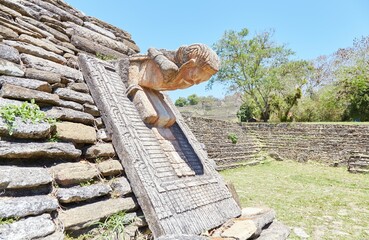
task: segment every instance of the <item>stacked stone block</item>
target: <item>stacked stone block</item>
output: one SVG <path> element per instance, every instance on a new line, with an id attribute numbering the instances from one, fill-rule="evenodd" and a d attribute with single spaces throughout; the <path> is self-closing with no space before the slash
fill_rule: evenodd
<path id="1" fill-rule="evenodd" d="M 138 228 L 145 227 L 146 223 L 137 217 L 142 217 L 134 197 L 120 161 L 115 153 L 110 136 L 106 133 L 103 122 L 91 96 L 79 68 L 77 57 L 80 53 L 116 58 L 137 53 L 139 49 L 128 33 L 92 17 L 87 16 L 60 0 L 0 0 L 0 107 L 11 104 L 18 105 L 33 98 L 47 116 L 57 120 L 57 124 L 24 122 L 16 118 L 13 134 L 10 135 L 5 121 L 0 117 L 0 218 L 4 223 L 0 225 L 0 239 L 33 239 L 37 238 L 62 239 L 65 233 L 80 233 L 91 225 L 121 211 L 126 212 L 132 223 L 127 229 L 127 238 L 134 237 Z M 50 142 L 52 136 L 56 142 Z"/>
<path id="2" fill-rule="evenodd" d="M 198 140 L 205 145 L 209 157 L 215 161 L 219 170 L 241 166 L 258 164 L 261 159 L 260 153 L 261 149 L 258 139 L 251 134 L 245 132 L 239 124 L 225 121 L 193 117 L 186 117 L 186 122 L 193 132 Z M 237 143 L 233 143 L 228 137 L 230 134 L 234 134 L 238 138 Z"/>

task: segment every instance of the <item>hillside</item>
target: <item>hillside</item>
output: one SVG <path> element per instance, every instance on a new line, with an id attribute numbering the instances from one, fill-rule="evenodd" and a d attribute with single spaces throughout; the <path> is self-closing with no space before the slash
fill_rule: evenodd
<path id="1" fill-rule="evenodd" d="M 200 102 L 196 105 L 189 105 L 182 107 L 177 107 L 182 114 L 186 116 L 197 117 L 201 117 L 214 119 L 221 120 L 227 120 L 235 122 L 238 120 L 236 114 L 240 107 L 242 103 L 241 96 L 237 94 L 233 95 L 227 96 L 226 95 L 224 99 L 206 98 L 201 97 Z"/>

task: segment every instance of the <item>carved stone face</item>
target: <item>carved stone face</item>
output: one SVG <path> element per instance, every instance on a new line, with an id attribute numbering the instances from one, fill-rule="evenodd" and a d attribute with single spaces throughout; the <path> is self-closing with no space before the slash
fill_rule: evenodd
<path id="1" fill-rule="evenodd" d="M 192 85 L 198 84 L 205 81 L 209 80 L 210 78 L 214 73 L 212 73 L 208 71 L 202 67 L 197 66 L 192 68 L 186 69 L 186 73 L 183 75 L 183 79 L 188 83 Z"/>

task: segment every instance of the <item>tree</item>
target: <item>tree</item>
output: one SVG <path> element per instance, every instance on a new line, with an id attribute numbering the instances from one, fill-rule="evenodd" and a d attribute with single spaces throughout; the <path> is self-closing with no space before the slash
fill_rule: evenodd
<path id="1" fill-rule="evenodd" d="M 179 97 L 175 102 L 175 106 L 179 107 L 183 107 L 187 105 L 188 105 L 188 103 L 187 99 L 183 97 Z"/>
<path id="2" fill-rule="evenodd" d="M 233 31 L 226 31 L 222 38 L 213 46 L 221 60 L 222 64 L 217 76 L 211 79 L 208 86 L 211 87 L 214 82 L 220 82 L 228 85 L 228 89 L 232 92 L 240 92 L 246 95 L 259 110 L 261 119 L 266 122 L 274 111 L 285 109 L 284 113 L 289 111 L 293 105 L 297 104 L 298 94 L 296 94 L 297 89 L 302 87 L 306 82 L 307 71 L 310 69 L 310 64 L 306 61 L 290 61 L 289 58 L 294 54 L 293 51 L 272 41 L 273 31 L 268 31 L 258 34 L 251 38 L 248 38 L 249 31 L 245 28 L 239 32 Z M 288 97 L 292 92 L 295 97 Z M 283 102 L 285 106 L 281 106 Z"/>
<path id="3" fill-rule="evenodd" d="M 189 104 L 192 105 L 197 105 L 199 103 L 200 99 L 196 94 L 191 94 L 193 95 L 189 95 L 187 99 Z"/>

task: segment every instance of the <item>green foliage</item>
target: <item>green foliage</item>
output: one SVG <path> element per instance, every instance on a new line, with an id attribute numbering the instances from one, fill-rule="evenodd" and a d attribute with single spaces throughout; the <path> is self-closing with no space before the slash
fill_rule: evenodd
<path id="1" fill-rule="evenodd" d="M 0 218 L 0 225 L 11 224 L 19 220 L 19 218 L 15 218 L 11 217 L 12 218 Z"/>
<path id="2" fill-rule="evenodd" d="M 60 137 L 56 131 L 53 135 L 52 134 L 48 140 L 48 142 L 59 142 L 60 141 Z"/>
<path id="3" fill-rule="evenodd" d="M 369 62 L 360 59 L 355 65 L 342 67 L 337 74 L 340 88 L 339 92 L 340 96 L 346 100 L 347 104 L 343 118 L 343 120 L 365 121 L 369 121 Z"/>
<path id="4" fill-rule="evenodd" d="M 222 38 L 213 46 L 221 59 L 222 65 L 216 77 L 211 79 L 208 86 L 211 87 L 213 83 L 218 82 L 227 84 L 229 90 L 235 92 L 240 92 L 249 98 L 259 111 L 262 119 L 267 122 L 274 111 L 283 109 L 284 112 L 291 109 L 291 104 L 296 104 L 298 98 L 292 98 L 296 100 L 287 102 L 291 93 L 295 96 L 296 88 L 301 88 L 306 82 L 306 78 L 310 69 L 310 64 L 306 61 L 290 61 L 289 59 L 294 53 L 293 51 L 272 41 L 273 31 L 266 31 L 248 39 L 248 29 L 243 29 L 239 32 L 233 31 L 226 31 Z M 280 107 L 277 109 L 273 108 L 276 106 Z M 282 107 L 282 103 L 287 106 Z"/>
<path id="5" fill-rule="evenodd" d="M 191 94 L 193 95 L 189 95 L 187 99 L 189 104 L 192 105 L 197 105 L 199 103 L 200 99 L 196 94 Z"/>
<path id="6" fill-rule="evenodd" d="M 255 116 L 254 114 L 255 112 L 255 106 L 250 105 L 248 102 L 244 102 L 240 107 L 239 111 L 237 112 L 237 116 L 241 123 L 242 122 L 247 122 L 247 121 Z"/>
<path id="7" fill-rule="evenodd" d="M 238 142 L 238 138 L 236 134 L 233 133 L 229 133 L 228 135 L 228 139 L 231 140 L 232 144 L 236 144 Z"/>
<path id="8" fill-rule="evenodd" d="M 55 119 L 50 118 L 46 117 L 46 116 L 45 112 L 41 111 L 38 105 L 34 103 L 36 102 L 32 98 L 31 103 L 25 102 L 20 105 L 15 105 L 11 104 L 4 106 L 0 108 L 0 117 L 2 117 L 5 121 L 6 122 L 9 133 L 9 135 L 12 135 L 15 127 L 15 121 L 16 117 L 22 118 L 20 119 L 24 122 L 25 122 L 29 121 L 33 123 L 39 123 L 44 122 L 55 123 Z"/>
<path id="9" fill-rule="evenodd" d="M 116 60 L 118 59 L 114 56 L 109 55 L 105 55 L 101 53 L 96 53 L 96 57 L 99 59 L 105 61 Z"/>
<path id="10" fill-rule="evenodd" d="M 100 222 L 98 228 L 99 226 L 99 231 L 103 234 L 97 239 L 115 239 L 114 235 L 120 236 L 124 233 L 125 225 L 131 223 L 127 220 L 125 212 L 121 211 L 108 217 L 104 222 Z"/>
<path id="11" fill-rule="evenodd" d="M 175 101 L 175 106 L 180 107 L 184 107 L 184 106 L 188 105 L 188 102 L 186 98 L 180 97 Z"/>
<path id="12" fill-rule="evenodd" d="M 95 183 L 95 180 L 93 179 L 89 179 L 89 180 L 82 182 L 79 184 L 82 188 L 83 187 L 89 186 Z"/>

